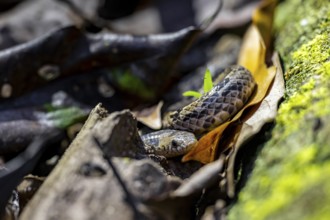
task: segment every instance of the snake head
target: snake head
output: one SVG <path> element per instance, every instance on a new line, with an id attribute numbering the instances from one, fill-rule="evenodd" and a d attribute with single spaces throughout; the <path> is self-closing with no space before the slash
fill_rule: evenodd
<path id="1" fill-rule="evenodd" d="M 158 148 L 155 148 L 155 153 L 158 154 L 164 155 L 167 157 L 173 157 L 185 154 L 186 153 L 192 148 L 197 141 L 196 138 L 193 133 L 188 132 L 184 131 L 172 130 L 164 130 L 164 134 L 162 138 L 159 141 Z"/>

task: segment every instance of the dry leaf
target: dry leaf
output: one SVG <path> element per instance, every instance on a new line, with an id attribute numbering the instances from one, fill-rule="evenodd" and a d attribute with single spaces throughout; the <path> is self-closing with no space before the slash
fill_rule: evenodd
<path id="1" fill-rule="evenodd" d="M 267 70 L 266 66 L 262 65 L 254 74 L 255 79 L 258 86 L 253 96 L 250 100 L 247 105 L 246 105 L 237 113 L 233 119 L 219 126 L 208 133 L 201 138 L 196 144 L 193 149 L 184 156 L 181 161 L 185 162 L 191 160 L 196 160 L 202 163 L 208 163 L 214 160 L 216 156 L 217 152 L 217 147 L 223 133 L 227 127 L 235 122 L 240 119 L 243 113 L 247 114 L 251 115 L 249 113 L 250 109 L 249 107 L 259 104 L 265 96 L 271 83 L 272 82 L 276 72 L 276 67 L 271 67 Z M 222 145 L 221 150 L 227 149 L 229 145 L 226 146 Z M 245 112 L 245 109 L 248 109 L 249 111 Z M 234 133 L 236 134 L 240 129 Z M 249 117 L 243 117 L 247 119 Z M 230 144 L 231 142 L 227 143 Z"/>
<path id="2" fill-rule="evenodd" d="M 213 155 L 215 155 L 220 138 L 223 132 L 227 127 L 230 123 L 232 121 L 228 121 L 214 129 L 202 137 L 195 145 L 192 150 L 187 153 L 182 159 L 182 163 L 191 160 L 195 160 L 205 164 L 210 162 L 213 161 Z"/>
<path id="3" fill-rule="evenodd" d="M 251 25 L 245 34 L 241 48 L 238 60 L 238 64 L 243 66 L 249 70 L 252 74 L 256 72 L 256 71 L 260 65 L 264 65 L 266 49 L 261 36 L 256 26 L 255 25 Z"/>
<path id="4" fill-rule="evenodd" d="M 278 103 L 284 94 L 284 84 L 283 73 L 278 56 L 278 54 L 274 54 L 273 58 L 273 62 L 276 68 L 276 73 L 273 85 L 271 87 L 269 93 L 263 100 L 256 110 L 243 125 L 242 130 L 240 134 L 236 143 L 236 148 L 242 145 L 248 139 L 253 135 L 259 132 L 261 128 L 265 123 L 270 122 L 274 120 L 277 114 Z M 273 70 L 268 70 L 271 71 Z"/>
<path id="5" fill-rule="evenodd" d="M 234 165 L 236 154 L 239 148 L 250 138 L 259 132 L 263 125 L 274 120 L 277 114 L 278 104 L 282 97 L 283 97 L 285 88 L 284 85 L 283 73 L 279 59 L 278 55 L 279 54 L 275 53 L 272 60 L 276 68 L 276 73 L 274 81 L 267 95 L 261 103 L 260 105 L 248 112 L 249 113 L 248 118 L 243 124 L 240 133 L 237 138 L 235 145 L 235 151 L 230 157 L 228 164 L 227 172 L 228 188 L 228 195 L 233 198 L 234 194 Z M 273 71 L 270 68 L 269 71 Z M 255 110 L 255 112 L 252 111 Z"/>
<path id="6" fill-rule="evenodd" d="M 267 93 L 276 73 L 276 68 L 274 67 L 267 68 L 265 62 L 266 49 L 263 38 L 260 33 L 260 31 L 256 25 L 252 24 L 245 34 L 239 57 L 238 64 L 243 66 L 250 70 L 255 79 L 257 86 L 256 90 L 248 103 L 229 121 L 219 126 L 205 135 L 195 144 L 194 148 L 183 157 L 181 161 L 185 162 L 191 160 L 196 160 L 202 163 L 208 163 L 215 160 L 218 151 L 222 151 L 234 145 L 239 137 L 242 126 L 242 124 L 237 126 L 235 122 L 239 119 L 243 122 L 249 119 L 258 108 L 260 103 Z M 272 21 L 274 7 L 272 1 L 265 1 L 266 3 L 261 4 L 261 8 L 255 13 L 257 18 L 261 18 L 265 11 L 269 10 L 271 18 L 268 22 Z M 222 137 L 226 130 L 226 129 L 230 129 L 229 137 Z M 221 140 L 221 149 L 218 149 L 219 143 Z M 263 31 L 271 32 L 271 30 L 264 29 Z M 270 28 L 272 25 L 264 26 Z M 244 117 L 240 116 L 244 113 Z"/>
<path id="7" fill-rule="evenodd" d="M 253 16 L 253 24 L 256 25 L 262 37 L 265 44 L 266 48 L 269 48 L 271 40 L 271 34 L 272 34 L 270 30 L 272 30 L 274 13 L 276 5 L 277 5 L 277 0 L 266 0 L 261 2 L 258 8 L 254 11 Z"/>
<path id="8" fill-rule="evenodd" d="M 160 101 L 158 104 L 149 108 L 146 108 L 140 111 L 134 111 L 132 112 L 133 114 L 137 119 L 140 122 L 151 128 L 156 130 L 161 128 L 162 126 L 161 113 L 161 109 L 163 105 L 163 101 Z"/>

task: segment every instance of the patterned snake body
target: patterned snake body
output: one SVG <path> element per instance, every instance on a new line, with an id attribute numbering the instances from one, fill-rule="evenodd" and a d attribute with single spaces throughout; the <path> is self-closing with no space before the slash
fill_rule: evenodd
<path id="1" fill-rule="evenodd" d="M 253 77 L 249 71 L 243 67 L 239 66 L 234 66 L 227 68 L 224 72 L 225 76 L 222 81 L 215 85 L 212 90 L 190 104 L 167 115 L 163 123 L 165 128 L 191 132 L 197 135 L 204 133 L 216 127 L 230 119 L 233 116 L 241 109 L 248 100 L 253 92 L 256 85 Z M 168 157 L 177 156 L 185 153 L 190 150 L 191 142 L 191 138 L 188 139 L 187 143 L 180 141 L 180 147 L 175 148 L 170 144 L 175 133 L 171 132 L 168 136 L 164 135 L 158 138 L 166 138 L 152 145 L 145 141 L 148 137 L 152 135 L 156 137 L 153 133 L 142 136 L 142 140 L 144 140 L 147 145 L 152 146 L 156 149 L 155 152 Z M 157 135 L 158 135 L 163 131 L 158 131 Z M 181 133 L 181 140 L 184 140 Z M 174 149 L 176 153 L 173 154 Z"/>

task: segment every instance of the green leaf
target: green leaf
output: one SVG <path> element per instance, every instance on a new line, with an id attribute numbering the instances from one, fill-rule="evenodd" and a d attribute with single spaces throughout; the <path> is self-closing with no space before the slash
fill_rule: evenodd
<path id="1" fill-rule="evenodd" d="M 196 91 L 187 91 L 183 93 L 183 96 L 191 96 L 196 98 L 200 98 L 202 95 L 202 94 Z"/>
<path id="2" fill-rule="evenodd" d="M 204 93 L 205 93 L 209 92 L 213 87 L 212 77 L 211 73 L 209 69 L 207 69 L 204 76 L 204 87 L 203 85 Z"/>
<path id="3" fill-rule="evenodd" d="M 81 109 L 77 107 L 63 107 L 65 108 L 60 108 L 56 109 L 55 107 L 52 111 L 46 113 L 40 118 L 38 119 L 40 120 L 58 128 L 65 129 L 74 124 L 78 122 L 80 122 L 84 121 L 87 117 L 89 112 L 85 110 Z"/>
<path id="4" fill-rule="evenodd" d="M 203 84 L 204 93 L 206 93 L 212 90 L 213 86 L 212 77 L 211 73 L 209 69 L 206 69 L 206 71 L 204 75 L 204 86 Z M 203 94 L 200 94 L 202 93 L 195 91 L 190 91 L 192 90 L 188 91 L 187 91 L 182 94 L 184 96 L 191 96 L 196 98 L 200 98 Z"/>
<path id="5" fill-rule="evenodd" d="M 141 79 L 134 75 L 130 69 L 125 69 L 113 68 L 110 73 L 114 78 L 115 81 L 121 89 L 126 91 L 130 93 L 130 94 L 134 94 L 146 99 L 152 99 L 156 96 L 152 89 L 147 86 Z"/>

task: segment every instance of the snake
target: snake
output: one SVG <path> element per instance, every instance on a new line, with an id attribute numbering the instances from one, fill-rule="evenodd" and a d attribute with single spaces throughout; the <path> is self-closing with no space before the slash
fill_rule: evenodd
<path id="1" fill-rule="evenodd" d="M 141 137 L 146 146 L 147 152 L 164 156 L 169 158 L 183 155 L 189 151 L 197 141 L 196 135 L 199 136 L 213 129 L 231 119 L 247 102 L 250 98 L 256 86 L 256 83 L 250 71 L 242 66 L 234 65 L 225 69 L 221 75 L 222 79 L 217 82 L 213 88 L 199 98 L 187 105 L 174 111 L 167 113 L 164 118 L 163 123 L 164 130 L 153 132 L 146 134 Z"/>

